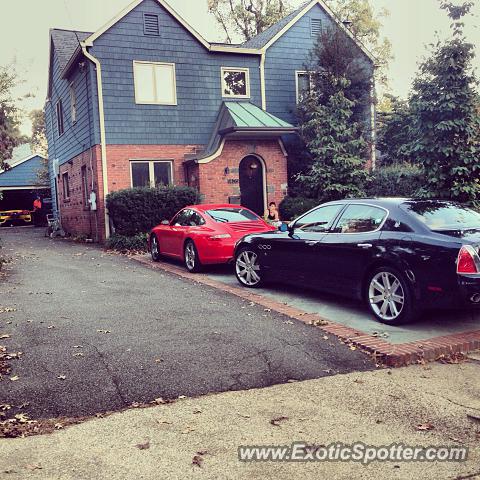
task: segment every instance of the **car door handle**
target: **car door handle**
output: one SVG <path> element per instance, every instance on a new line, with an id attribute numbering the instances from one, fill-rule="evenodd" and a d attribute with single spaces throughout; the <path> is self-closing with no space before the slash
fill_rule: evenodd
<path id="1" fill-rule="evenodd" d="M 373 247 L 373 245 L 369 243 L 360 243 L 356 245 L 359 247 L 365 249 L 369 249 Z"/>

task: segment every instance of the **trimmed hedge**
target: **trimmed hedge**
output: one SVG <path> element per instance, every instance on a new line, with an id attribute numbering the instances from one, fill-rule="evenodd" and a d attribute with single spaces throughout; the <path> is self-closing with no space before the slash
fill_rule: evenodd
<path id="1" fill-rule="evenodd" d="M 422 195 L 422 187 L 426 184 L 422 170 L 419 166 L 408 164 L 397 164 L 378 168 L 370 177 L 366 190 L 368 196 L 375 197 L 417 197 Z"/>
<path id="2" fill-rule="evenodd" d="M 311 199 L 303 197 L 286 197 L 279 205 L 279 211 L 280 219 L 285 222 L 293 220 L 321 203 L 318 199 Z"/>
<path id="3" fill-rule="evenodd" d="M 138 252 L 147 252 L 147 233 L 142 233 L 134 236 L 127 236 L 115 234 L 110 237 L 106 242 L 106 248 L 111 250 L 115 250 L 121 253 Z"/>
<path id="4" fill-rule="evenodd" d="M 132 236 L 149 231 L 163 220 L 170 220 L 178 211 L 187 206 L 196 204 L 200 201 L 197 190 L 187 187 L 160 187 L 155 189 L 149 188 L 131 188 L 110 193 L 107 197 L 106 202 L 110 217 L 114 225 L 116 234 L 126 236 Z"/>

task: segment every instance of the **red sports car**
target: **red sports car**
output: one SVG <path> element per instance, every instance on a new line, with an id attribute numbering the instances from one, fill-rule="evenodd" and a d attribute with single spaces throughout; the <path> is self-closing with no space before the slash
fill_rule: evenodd
<path id="1" fill-rule="evenodd" d="M 158 262 L 163 255 L 183 260 L 187 269 L 191 272 L 197 272 L 201 270 L 202 265 L 228 263 L 233 257 L 235 243 L 245 235 L 252 233 L 272 231 L 276 229 L 250 210 L 238 205 L 220 204 L 204 205 L 189 206 L 178 212 L 170 222 L 166 221 L 152 229 L 148 241 L 152 259 Z"/>

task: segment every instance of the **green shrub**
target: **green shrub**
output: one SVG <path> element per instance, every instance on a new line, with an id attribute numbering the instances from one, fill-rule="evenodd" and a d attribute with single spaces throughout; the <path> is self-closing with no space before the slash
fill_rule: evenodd
<path id="1" fill-rule="evenodd" d="M 137 252 L 147 252 L 147 233 L 141 233 L 133 236 L 127 236 L 116 234 L 112 235 L 106 242 L 106 247 L 111 250 L 115 250 L 122 253 Z"/>
<path id="2" fill-rule="evenodd" d="M 161 223 L 162 220 L 170 220 L 178 211 L 186 206 L 198 203 L 199 197 L 197 190 L 187 187 L 160 187 L 155 189 L 147 188 L 132 188 L 110 193 L 107 197 L 106 204 L 117 235 L 132 236 L 150 231 L 151 228 Z"/>
<path id="3" fill-rule="evenodd" d="M 320 202 L 315 199 L 311 199 L 303 197 L 287 197 L 279 204 L 279 213 L 281 221 L 289 221 L 294 219 L 318 205 Z"/>
<path id="4" fill-rule="evenodd" d="M 416 197 L 422 195 L 422 188 L 425 182 L 424 176 L 422 170 L 419 166 L 408 164 L 398 164 L 394 165 L 381 167 L 371 174 L 366 190 L 368 196 L 375 197 Z"/>

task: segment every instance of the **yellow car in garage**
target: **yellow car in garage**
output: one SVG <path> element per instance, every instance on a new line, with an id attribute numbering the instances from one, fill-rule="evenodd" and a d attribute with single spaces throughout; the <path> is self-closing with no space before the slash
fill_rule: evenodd
<path id="1" fill-rule="evenodd" d="M 32 224 L 32 218 L 33 220 L 32 212 L 28 210 L 9 210 L 7 211 L 0 211 L 0 225 L 6 225 L 21 224 L 28 225 Z"/>

